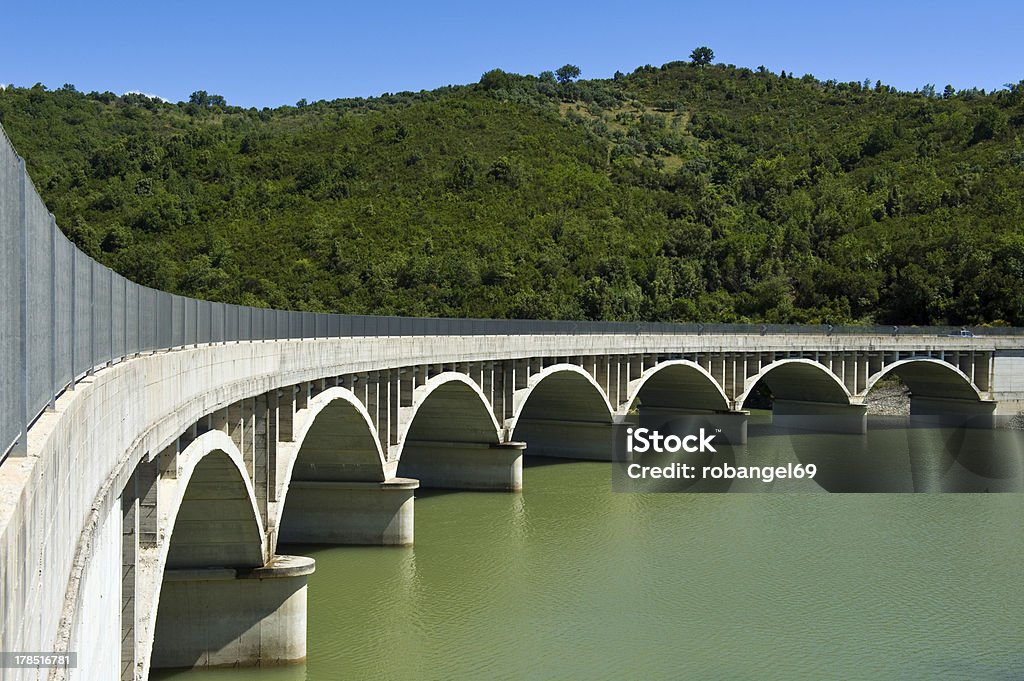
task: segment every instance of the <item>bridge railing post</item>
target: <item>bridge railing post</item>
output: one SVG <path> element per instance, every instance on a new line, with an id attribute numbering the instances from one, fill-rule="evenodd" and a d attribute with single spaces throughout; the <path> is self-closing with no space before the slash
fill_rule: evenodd
<path id="1" fill-rule="evenodd" d="M 19 347 L 16 396 L 16 407 L 15 412 L 19 427 L 17 440 L 10 453 L 15 456 L 27 456 L 27 428 L 29 420 L 28 393 L 28 340 L 27 309 L 28 279 L 27 264 L 28 234 L 26 196 L 28 179 L 24 160 L 19 157 L 17 174 L 19 182 L 17 215 L 19 232 L 17 248 L 19 253 L 17 259 L 18 285 L 18 319 L 17 323 Z"/>

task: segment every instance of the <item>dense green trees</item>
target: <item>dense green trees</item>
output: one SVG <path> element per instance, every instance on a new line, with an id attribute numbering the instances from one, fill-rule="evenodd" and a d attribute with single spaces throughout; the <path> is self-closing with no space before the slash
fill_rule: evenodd
<path id="1" fill-rule="evenodd" d="M 141 283 L 190 295 L 241 303 L 326 311 L 512 317 L 795 322 L 1024 323 L 1024 88 L 1020 84 L 992 93 L 974 90 L 902 93 L 877 81 L 842 83 L 714 64 L 695 52 L 689 61 L 642 67 L 609 80 L 579 80 L 569 72 L 525 76 L 492 69 L 471 86 L 263 109 L 242 109 L 201 90 L 177 105 L 138 94 L 80 93 L 71 85 L 52 92 L 40 86 L 0 90 L 0 118 L 58 223 L 85 251 Z"/>

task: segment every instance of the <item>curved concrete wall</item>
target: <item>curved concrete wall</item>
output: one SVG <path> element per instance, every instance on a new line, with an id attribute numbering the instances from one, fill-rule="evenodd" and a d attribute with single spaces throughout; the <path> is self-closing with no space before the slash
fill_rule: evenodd
<path id="1" fill-rule="evenodd" d="M 141 462 L 154 458 L 201 419 L 245 398 L 328 377 L 414 366 L 448 366 L 471 377 L 507 438 L 521 410 L 528 409 L 534 388 L 557 401 L 583 396 L 554 388 L 585 387 L 593 406 L 578 418 L 623 413 L 643 392 L 636 382 L 663 362 L 690 361 L 718 384 L 713 393 L 725 395 L 734 410 L 759 375 L 786 376 L 773 366 L 795 354 L 817 366 L 804 368 L 777 386 L 801 394 L 794 385 L 823 386 L 830 398 L 844 391 L 855 398 L 866 390 L 872 361 L 887 366 L 913 357 L 954 367 L 942 369 L 956 395 L 987 396 L 990 389 L 1001 386 L 1000 399 L 1022 400 L 1011 372 L 1023 367 L 1015 339 L 803 337 L 663 336 L 588 335 L 584 336 L 501 336 L 369 338 L 229 343 L 144 355 L 103 369 L 63 394 L 29 431 L 28 457 L 7 459 L 0 468 L 0 562 L 5 596 L 0 646 L 4 650 L 65 650 L 88 641 L 81 633 L 104 617 L 95 605 L 110 586 L 114 529 L 121 493 Z M 524 366 L 525 380 L 509 379 L 500 396 L 495 376 L 476 375 L 479 362 Z M 394 475 L 400 447 L 391 452 L 378 440 L 388 477 Z M 314 429 L 312 417 L 306 424 L 297 424 L 293 449 L 301 446 L 303 428 Z M 948 384 L 925 372 L 920 377 L 937 390 Z M 399 429 L 382 431 L 390 445 L 400 445 Z M 34 678 L 34 671 L 12 671 L 11 679 Z M 909 362 L 898 371 L 917 377 Z M 807 383 L 807 372 L 815 372 L 821 379 Z M 1002 356 L 1010 357 L 1003 374 L 999 368 Z M 803 396 L 814 400 L 826 396 L 813 391 Z M 836 356 L 846 363 L 837 375 Z M 106 650 L 100 643 L 89 643 L 91 650 Z M 272 533 L 276 517 L 268 519 L 267 530 Z M 106 670 L 95 677 L 110 678 Z"/>

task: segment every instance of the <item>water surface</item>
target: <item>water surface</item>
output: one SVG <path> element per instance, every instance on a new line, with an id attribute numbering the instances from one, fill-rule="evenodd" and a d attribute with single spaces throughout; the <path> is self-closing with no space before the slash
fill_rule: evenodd
<path id="1" fill-rule="evenodd" d="M 526 467 L 523 494 L 467 493 L 420 494 L 416 503 L 416 546 L 409 548 L 282 548 L 316 557 L 317 569 L 309 582 L 308 663 L 286 669 L 183 673 L 162 677 L 191 681 L 323 681 L 339 679 L 800 679 L 1024 679 L 1024 494 L 666 494 L 612 493 L 610 464 L 548 461 Z M 750 460 L 781 461 L 793 454 L 787 439 L 752 433 Z"/>

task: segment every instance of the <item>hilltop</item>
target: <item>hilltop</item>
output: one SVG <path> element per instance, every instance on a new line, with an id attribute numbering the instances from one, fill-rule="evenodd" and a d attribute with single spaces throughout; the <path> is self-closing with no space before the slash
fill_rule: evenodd
<path id="1" fill-rule="evenodd" d="M 261 110 L 236 108 L 217 95 L 197 91 L 188 102 L 170 103 L 144 96 L 13 87 L 0 91 L 0 118 L 59 225 L 84 251 L 137 282 L 182 294 L 236 303 L 333 312 L 462 316 L 632 320 L 1024 324 L 1024 82 L 1001 91 L 900 92 L 879 82 L 840 83 L 725 65 L 674 62 L 602 80 L 576 80 L 570 70 L 529 77 L 492 70 L 474 84 L 364 99 L 338 99 Z"/>

